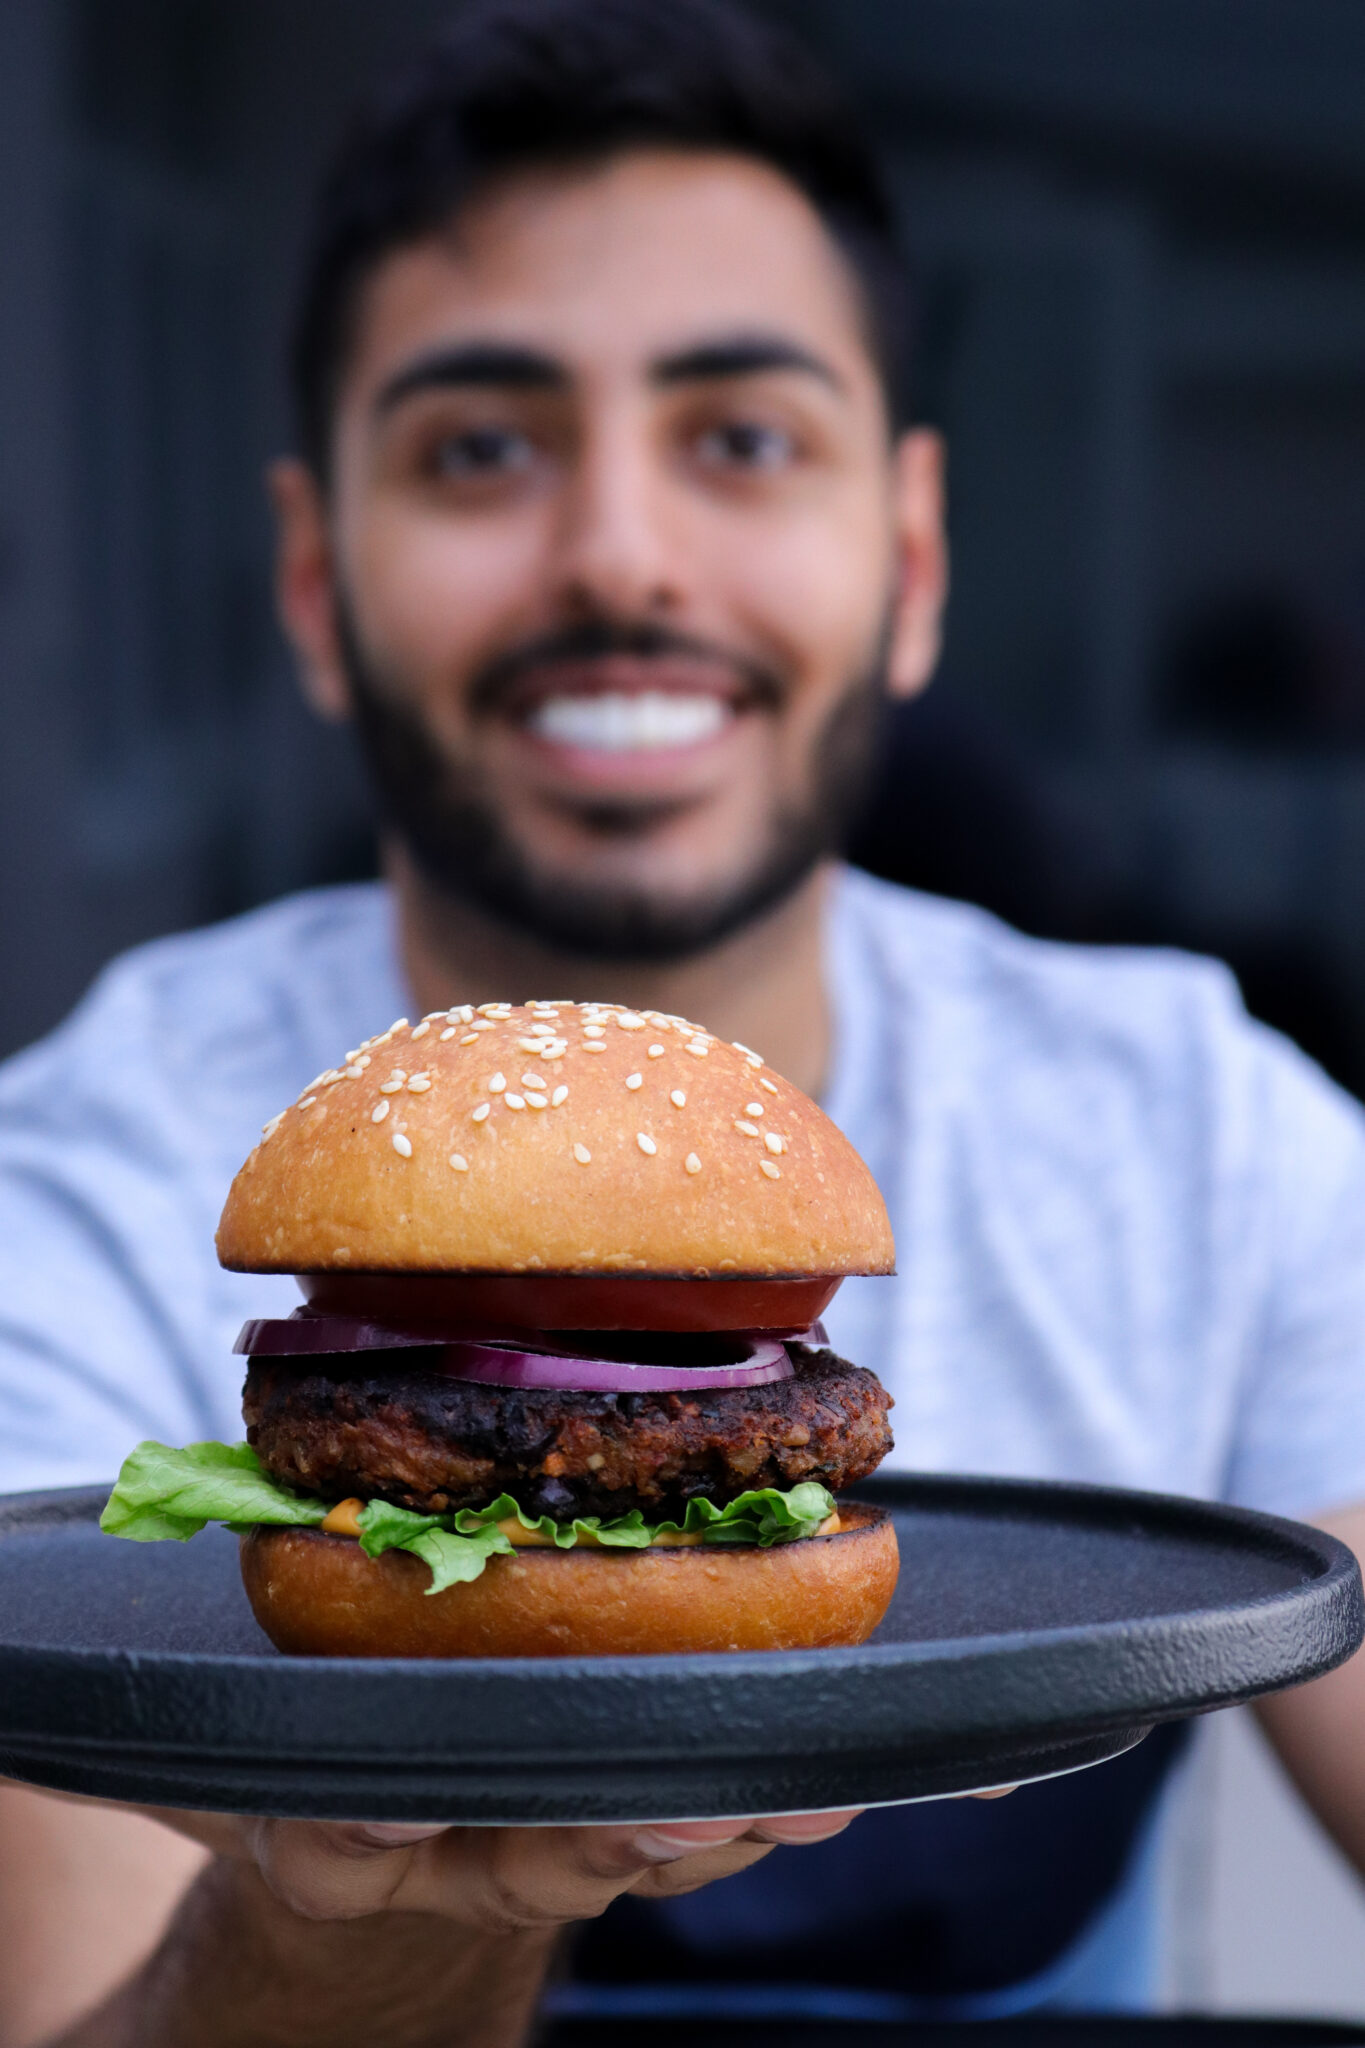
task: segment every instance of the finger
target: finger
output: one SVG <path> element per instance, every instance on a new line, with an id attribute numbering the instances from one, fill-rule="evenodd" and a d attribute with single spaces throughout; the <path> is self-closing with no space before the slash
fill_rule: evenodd
<path id="1" fill-rule="evenodd" d="M 701 1849 L 667 1863 L 658 1864 L 642 1874 L 628 1887 L 632 1896 L 659 1899 L 682 1896 L 724 1878 L 736 1875 L 772 1854 L 773 1844 L 746 1838 L 711 1849 Z"/>
<path id="2" fill-rule="evenodd" d="M 415 1858 L 434 1841 L 455 1832 L 437 1824 L 413 1826 L 400 1825 L 259 1820 L 251 1824 L 251 1850 L 265 1883 L 284 1905 L 304 1918 L 322 1920 L 348 1919 L 389 1910 L 410 1872 Z"/>
<path id="3" fill-rule="evenodd" d="M 750 1828 L 750 1838 L 771 1844 L 797 1846 L 812 1844 L 829 1839 L 842 1832 L 861 1815 L 862 1809 L 849 1809 L 808 1814 L 793 1814 L 768 1817 L 755 1821 Z"/>
<path id="4" fill-rule="evenodd" d="M 457 1829 L 415 1849 L 392 1902 L 401 1909 L 439 1912 L 486 1931 L 499 1932 L 551 1927 L 594 1917 L 648 1871 L 739 1840 L 751 1824 L 746 1817 L 729 1820 L 683 1824 L 667 1829 L 597 1826 L 533 1829 Z"/>
<path id="5" fill-rule="evenodd" d="M 708 1849 L 698 1849 L 679 1859 L 649 1871 L 630 1888 L 636 1896 L 676 1897 L 752 1866 L 777 1845 L 800 1846 L 830 1839 L 845 1829 L 858 1815 L 859 1810 L 767 1817 L 751 1822 L 744 1835 L 731 1843 Z"/>

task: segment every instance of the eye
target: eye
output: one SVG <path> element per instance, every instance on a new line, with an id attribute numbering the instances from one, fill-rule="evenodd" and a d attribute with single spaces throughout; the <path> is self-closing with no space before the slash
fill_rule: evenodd
<path id="1" fill-rule="evenodd" d="M 713 426 L 702 434 L 697 445 L 699 455 L 706 464 L 752 471 L 771 471 L 787 466 L 795 459 L 796 449 L 793 437 L 784 430 L 767 423 L 741 419 Z"/>
<path id="2" fill-rule="evenodd" d="M 432 450 L 431 467 L 439 477 L 460 480 L 494 478 L 522 471 L 530 467 L 534 457 L 532 445 L 526 435 L 516 429 L 494 425 L 482 425 L 443 435 Z"/>

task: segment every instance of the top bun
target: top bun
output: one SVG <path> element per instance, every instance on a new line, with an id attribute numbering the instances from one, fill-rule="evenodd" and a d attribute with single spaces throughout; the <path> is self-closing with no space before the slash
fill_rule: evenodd
<path id="1" fill-rule="evenodd" d="M 652 1274 L 705 1278 L 829 1276 L 893 1271 L 894 1244 L 881 1195 L 860 1156 L 817 1106 L 746 1048 L 723 1042 L 680 1018 L 611 1005 L 554 1003 L 468 1005 L 389 1028 L 308 1085 L 297 1103 L 273 1119 L 232 1185 L 217 1234 L 218 1256 L 228 1269 L 264 1272 Z"/>

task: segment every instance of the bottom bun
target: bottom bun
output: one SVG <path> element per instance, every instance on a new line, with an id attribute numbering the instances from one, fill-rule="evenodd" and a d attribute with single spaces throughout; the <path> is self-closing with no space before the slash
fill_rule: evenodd
<path id="1" fill-rule="evenodd" d="M 632 1551 L 524 1549 L 491 1558 L 479 1579 L 429 1595 L 430 1572 L 419 1559 L 394 1549 L 372 1560 L 354 1539 L 308 1530 L 259 1526 L 242 1537 L 243 1579 L 256 1619 L 277 1648 L 291 1654 L 373 1657 L 501 1657 L 642 1654 L 820 1647 L 859 1644 L 873 1632 L 889 1606 L 899 1571 L 894 1525 L 884 1509 L 841 1501 L 841 1531 L 768 1548 L 701 1546 Z"/>

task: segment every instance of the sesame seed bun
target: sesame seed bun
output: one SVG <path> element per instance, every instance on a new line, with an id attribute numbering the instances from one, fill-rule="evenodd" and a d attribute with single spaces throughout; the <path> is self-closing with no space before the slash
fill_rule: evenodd
<path id="1" fill-rule="evenodd" d="M 891 1272 L 895 1253 L 885 1206 L 867 1167 L 818 1107 L 751 1053 L 677 1018 L 601 1005 L 557 1004 L 460 1009 L 389 1029 L 317 1079 L 270 1125 L 233 1183 L 217 1235 L 219 1258 L 232 1270 L 301 1273 L 639 1274 L 734 1279 Z"/>
<path id="2" fill-rule="evenodd" d="M 885 1510 L 841 1501 L 841 1532 L 766 1548 L 709 1546 L 633 1551 L 523 1549 L 490 1559 L 479 1579 L 429 1595 L 430 1572 L 417 1558 L 395 1550 L 371 1560 L 354 1539 L 293 1528 L 256 1526 L 241 1539 L 243 1579 L 256 1619 L 277 1648 L 292 1654 L 373 1657 L 481 1657 L 643 1654 L 827 1647 L 860 1643 L 873 1632 L 888 1608 L 899 1570 L 895 1530 Z"/>

